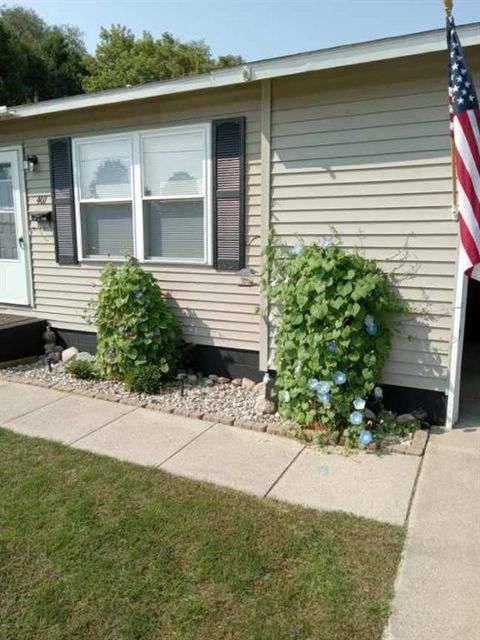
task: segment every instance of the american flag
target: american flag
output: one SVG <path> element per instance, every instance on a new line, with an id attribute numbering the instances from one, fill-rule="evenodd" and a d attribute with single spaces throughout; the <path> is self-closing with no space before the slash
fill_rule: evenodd
<path id="1" fill-rule="evenodd" d="M 480 265 L 480 113 L 478 100 L 472 79 L 465 60 L 453 17 L 450 14 L 447 18 L 447 39 L 449 58 L 449 109 L 450 125 L 454 143 L 454 153 L 459 201 L 458 212 L 460 238 L 461 242 L 459 259 L 461 268 L 467 276 L 471 276 L 476 265 Z"/>

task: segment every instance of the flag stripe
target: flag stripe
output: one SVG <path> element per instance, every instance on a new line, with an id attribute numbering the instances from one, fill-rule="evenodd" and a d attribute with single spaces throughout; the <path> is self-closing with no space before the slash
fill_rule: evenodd
<path id="1" fill-rule="evenodd" d="M 475 264 L 480 263 L 480 252 L 477 244 L 473 238 L 467 226 L 464 221 L 462 216 L 459 217 L 460 234 L 463 246 L 467 254 L 471 264 L 470 268 Z"/>
<path id="2" fill-rule="evenodd" d="M 480 123 L 476 116 L 476 112 L 468 111 L 467 114 L 468 114 L 469 122 L 471 129 L 471 135 L 475 143 L 475 147 L 477 151 L 476 160 L 478 166 L 480 166 Z"/>
<path id="3" fill-rule="evenodd" d="M 453 137 L 454 158 L 457 174 L 457 183 L 459 198 L 459 228 L 460 244 L 459 262 L 466 275 L 471 276 L 475 267 L 480 264 L 480 115 L 479 104 L 472 78 L 466 63 L 453 18 L 450 14 L 447 18 L 447 37 L 449 76 L 448 98 L 449 102 L 449 118 L 451 133 Z"/>
<path id="4" fill-rule="evenodd" d="M 455 135 L 457 175 L 464 188 L 467 195 L 471 195 L 480 201 L 480 158 L 478 165 L 474 157 L 471 152 L 471 147 L 464 133 L 460 120 L 456 118 L 455 125 Z"/>
<path id="5" fill-rule="evenodd" d="M 478 213 L 480 209 L 480 203 L 476 199 L 476 207 L 475 205 L 465 192 L 461 180 L 459 181 L 458 187 L 460 204 L 460 214 L 480 248 L 480 230 Z"/>
<path id="6" fill-rule="evenodd" d="M 465 149 L 466 157 L 466 163 L 471 171 L 476 171 L 478 177 L 480 174 L 478 170 L 480 166 L 480 153 L 475 133 L 471 125 L 470 112 L 467 111 L 457 117 L 456 122 L 461 130 L 458 133 L 460 137 L 464 139 L 463 142 L 467 145 Z M 472 180 L 474 177 L 472 173 Z"/>

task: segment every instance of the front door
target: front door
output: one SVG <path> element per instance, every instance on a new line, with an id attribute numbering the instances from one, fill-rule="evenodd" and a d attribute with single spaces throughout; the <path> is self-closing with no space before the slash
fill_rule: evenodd
<path id="1" fill-rule="evenodd" d="M 26 232 L 24 228 L 23 211 L 24 204 L 23 193 L 23 177 L 21 173 L 21 162 L 22 158 L 19 150 L 0 150 L 0 304 L 10 304 L 27 305 L 29 301 L 27 270 L 27 248 Z"/>

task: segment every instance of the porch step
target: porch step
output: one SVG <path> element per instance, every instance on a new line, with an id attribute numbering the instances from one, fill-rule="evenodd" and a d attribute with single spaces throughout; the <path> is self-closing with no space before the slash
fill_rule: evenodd
<path id="1" fill-rule="evenodd" d="M 16 315 L 0 313 L 0 363 L 3 363 L 30 357 L 42 355 L 44 352 L 44 343 L 43 336 L 46 326 L 46 320 Z"/>

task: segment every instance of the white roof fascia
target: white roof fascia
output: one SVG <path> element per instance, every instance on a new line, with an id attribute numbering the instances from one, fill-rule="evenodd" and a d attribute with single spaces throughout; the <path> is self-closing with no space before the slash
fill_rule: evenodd
<path id="1" fill-rule="evenodd" d="M 253 62 L 226 69 L 221 69 L 205 74 L 158 82 L 57 99 L 4 109 L 0 108 L 0 119 L 8 117 L 29 117 L 119 103 L 211 88 L 216 88 L 241 84 L 251 81 L 268 79 L 315 71 L 428 53 L 446 49 L 445 31 L 441 29 L 425 32 L 342 46 Z M 480 22 L 456 27 L 464 47 L 480 44 Z"/>

